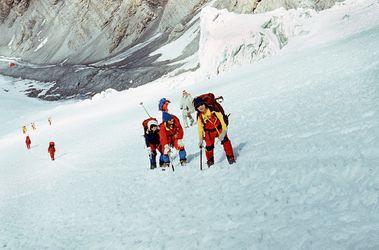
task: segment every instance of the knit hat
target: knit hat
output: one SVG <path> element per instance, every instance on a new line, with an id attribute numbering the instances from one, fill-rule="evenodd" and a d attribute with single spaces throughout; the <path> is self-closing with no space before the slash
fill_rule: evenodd
<path id="1" fill-rule="evenodd" d="M 195 108 L 197 108 L 202 105 L 205 104 L 204 100 L 201 98 L 198 97 L 194 99 L 193 102 Z"/>
<path id="2" fill-rule="evenodd" d="M 150 120 L 147 124 L 147 126 L 150 130 L 152 126 L 158 126 L 158 124 L 156 120 Z"/>
<path id="3" fill-rule="evenodd" d="M 160 111 L 166 111 L 164 110 L 164 106 L 166 103 L 170 103 L 170 102 L 169 100 L 165 98 L 161 98 L 159 102 L 159 105 L 158 106 Z"/>
<path id="4" fill-rule="evenodd" d="M 172 115 L 166 112 L 163 112 L 162 114 L 162 118 L 163 122 L 166 122 L 172 119 Z"/>

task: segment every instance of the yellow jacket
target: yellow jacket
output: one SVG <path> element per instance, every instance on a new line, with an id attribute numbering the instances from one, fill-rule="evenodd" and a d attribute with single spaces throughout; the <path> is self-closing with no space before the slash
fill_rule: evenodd
<path id="1" fill-rule="evenodd" d="M 225 134 L 227 130 L 227 126 L 224 120 L 223 116 L 221 112 L 212 111 L 211 112 L 209 108 L 206 108 L 205 112 L 200 114 L 198 117 L 198 122 L 197 120 L 198 125 L 198 129 L 200 141 L 201 140 L 204 138 L 204 132 L 205 132 L 204 128 L 205 124 L 204 125 L 202 121 L 206 122 L 204 123 L 209 123 L 214 126 L 217 131 L 219 135 L 223 132 L 225 131 Z M 216 118 L 220 121 L 221 125 L 221 130 L 219 131 L 216 126 L 216 124 L 217 120 L 213 118 L 212 120 L 212 113 L 214 114 Z"/>

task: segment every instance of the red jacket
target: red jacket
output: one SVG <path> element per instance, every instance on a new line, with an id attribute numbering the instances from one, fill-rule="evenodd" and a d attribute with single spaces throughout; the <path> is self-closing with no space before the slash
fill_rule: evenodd
<path id="1" fill-rule="evenodd" d="M 52 154 L 56 153 L 54 152 L 56 151 L 54 146 L 49 146 L 48 149 L 48 153 Z"/>
<path id="2" fill-rule="evenodd" d="M 26 138 L 26 144 L 29 144 L 30 146 L 31 142 L 30 137 L 28 135 Z"/>
<path id="3" fill-rule="evenodd" d="M 172 115 L 174 122 L 171 128 L 166 125 L 168 125 L 167 122 L 162 122 L 160 125 L 160 142 L 162 146 L 163 146 L 167 144 L 171 145 L 174 144 L 174 140 L 177 139 L 177 140 L 182 139 L 183 139 L 184 133 L 183 129 L 178 118 L 176 116 Z"/>

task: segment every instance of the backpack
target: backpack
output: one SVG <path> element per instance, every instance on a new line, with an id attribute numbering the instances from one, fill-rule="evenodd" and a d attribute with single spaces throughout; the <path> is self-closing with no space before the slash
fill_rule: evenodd
<path id="1" fill-rule="evenodd" d="M 206 93 L 208 94 L 203 94 L 195 98 L 195 99 L 198 98 L 202 99 L 207 107 L 212 111 L 216 112 L 220 112 L 223 116 L 225 122 L 228 127 L 229 122 L 229 118 L 228 120 L 230 114 L 228 115 L 226 115 L 224 110 L 220 103 L 221 102 L 223 101 L 223 97 L 221 96 L 215 98 L 215 95 L 212 93 Z M 199 117 L 199 113 L 198 111 L 198 115 Z"/>
<path id="2" fill-rule="evenodd" d="M 143 129 L 144 127 L 144 130 L 145 134 L 148 129 L 148 123 L 151 121 L 156 121 L 158 123 L 157 119 L 152 117 L 145 119 L 142 123 Z"/>

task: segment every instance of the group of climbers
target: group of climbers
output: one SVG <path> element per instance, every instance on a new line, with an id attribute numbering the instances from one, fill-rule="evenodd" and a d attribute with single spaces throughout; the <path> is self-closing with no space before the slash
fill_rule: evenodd
<path id="1" fill-rule="evenodd" d="M 158 125 L 157 119 L 151 117 L 143 121 L 144 133 L 145 140 L 149 156 L 150 162 L 150 168 L 153 169 L 157 167 L 156 161 L 157 151 L 161 152 L 160 153 L 159 162 L 159 166 L 163 168 L 169 167 L 171 161 L 170 158 L 173 149 L 178 150 L 179 158 L 181 165 L 185 165 L 187 161 L 187 155 L 185 150 L 183 141 L 184 131 L 182 127 L 178 118 L 174 115 L 169 113 L 168 108 L 170 102 L 167 98 L 163 98 L 159 101 L 158 108 L 162 113 L 162 123 Z"/>
<path id="2" fill-rule="evenodd" d="M 229 165 L 236 162 L 231 142 L 228 137 L 227 133 L 228 123 L 228 117 L 214 95 L 210 93 L 199 96 L 193 99 L 188 92 L 184 90 L 180 107 L 182 111 L 183 122 L 186 128 L 193 125 L 195 121 L 192 117 L 193 112 L 197 111 L 197 119 L 199 139 L 199 147 L 201 151 L 204 147 L 205 140 L 205 149 L 208 167 L 214 165 L 214 144 L 217 137 L 223 146 Z M 162 123 L 158 125 L 158 120 L 151 117 L 143 121 L 145 143 L 146 143 L 150 161 L 150 168 L 153 169 L 157 167 L 156 158 L 159 151 L 160 153 L 159 162 L 159 166 L 164 169 L 170 165 L 173 151 L 178 151 L 180 163 L 183 167 L 187 162 L 187 155 L 183 141 L 184 135 L 184 131 L 178 118 L 169 112 L 168 107 L 171 101 L 163 97 L 159 102 L 158 107 L 162 114 Z M 188 126 L 188 119 L 190 123 Z"/>
<path id="3" fill-rule="evenodd" d="M 28 150 L 32 149 L 31 148 L 31 144 L 32 142 L 30 136 L 27 132 L 28 131 L 26 125 L 24 125 L 23 127 L 22 125 L 22 130 L 23 134 L 26 134 L 25 143 Z M 48 152 L 52 161 L 56 160 L 55 159 L 55 153 L 56 151 L 55 146 L 55 142 L 51 141 L 50 140 L 48 148 Z M 33 122 L 30 124 L 33 131 L 37 130 L 37 128 L 35 122 Z M 50 117 L 48 117 L 48 122 L 51 127 L 52 124 L 52 118 Z"/>
<path id="4" fill-rule="evenodd" d="M 187 129 L 194 124 L 196 120 L 192 117 L 192 113 L 197 112 L 197 123 L 199 139 L 198 145 L 201 151 L 204 147 L 208 167 L 214 165 L 214 148 L 215 140 L 218 139 L 222 144 L 229 164 L 236 163 L 232 145 L 227 133 L 229 123 L 228 118 L 218 100 L 223 97 L 216 98 L 212 93 L 205 94 L 192 98 L 191 94 L 184 90 L 182 94 L 182 99 L 180 105 L 184 125 Z M 159 101 L 158 108 L 162 113 L 162 121 L 159 125 L 157 118 L 150 117 L 143 121 L 144 134 L 145 142 L 150 162 L 150 168 L 154 170 L 157 166 L 157 158 L 158 152 L 160 153 L 159 160 L 159 166 L 164 169 L 172 164 L 172 161 L 178 154 L 180 163 L 183 167 L 187 162 L 187 154 L 183 140 L 184 136 L 184 131 L 179 118 L 170 112 L 168 107 L 171 102 L 167 98 L 163 98 Z M 31 150 L 31 139 L 29 134 L 27 134 L 27 128 L 24 124 L 22 131 L 26 136 L 25 142 L 28 150 Z M 52 140 L 49 144 L 48 150 L 51 160 L 55 161 L 55 144 Z M 31 125 L 33 131 L 37 129 L 34 121 Z M 51 126 L 52 120 L 50 116 L 47 123 Z"/>

